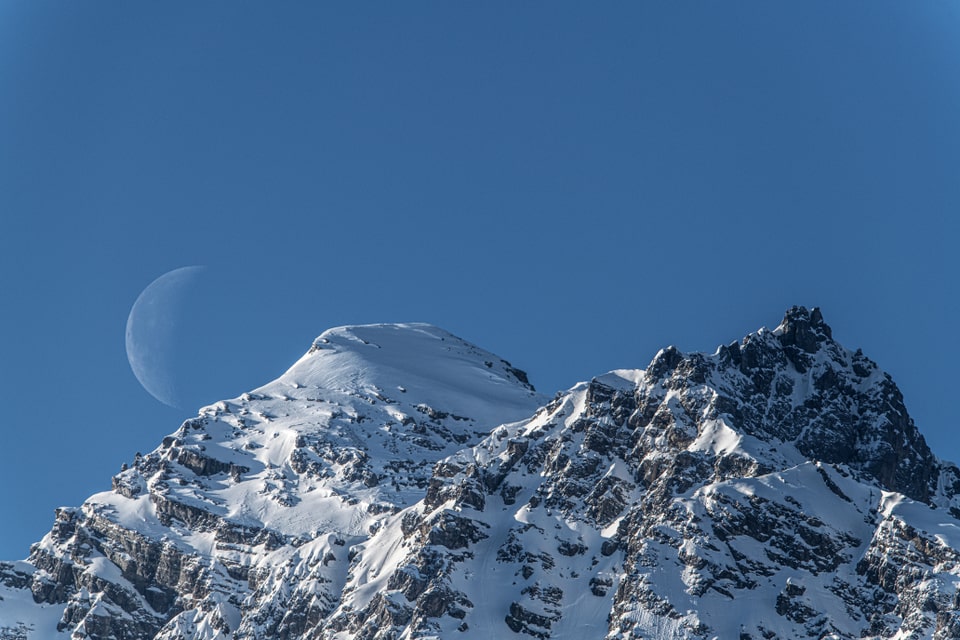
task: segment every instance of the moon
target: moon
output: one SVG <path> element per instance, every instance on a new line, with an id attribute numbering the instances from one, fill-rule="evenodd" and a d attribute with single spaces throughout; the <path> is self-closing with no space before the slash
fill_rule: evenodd
<path id="1" fill-rule="evenodd" d="M 184 399 L 175 365 L 179 346 L 179 335 L 186 313 L 188 293 L 195 288 L 206 267 L 197 265 L 175 269 L 160 276 L 146 287 L 132 306 L 126 325 L 126 352 L 130 366 L 137 379 L 146 391 L 160 402 L 174 408 L 183 409 Z"/>

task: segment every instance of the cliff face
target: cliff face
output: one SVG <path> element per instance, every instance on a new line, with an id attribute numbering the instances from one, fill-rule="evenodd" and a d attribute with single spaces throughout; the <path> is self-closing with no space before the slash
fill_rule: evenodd
<path id="1" fill-rule="evenodd" d="M 27 563 L 0 564 L 0 638 L 261 638 L 591 637 L 624 638 L 960 638 L 960 471 L 933 456 L 909 417 L 895 383 L 870 360 L 835 343 L 819 311 L 793 308 L 774 331 L 761 330 L 708 355 L 663 349 L 645 370 L 612 371 L 545 402 L 510 363 L 430 326 L 396 325 L 337 329 L 320 336 L 309 353 L 279 380 L 238 399 L 208 407 L 114 478 L 114 491 L 93 496 L 80 509 L 60 509 L 53 530 L 33 548 Z"/>

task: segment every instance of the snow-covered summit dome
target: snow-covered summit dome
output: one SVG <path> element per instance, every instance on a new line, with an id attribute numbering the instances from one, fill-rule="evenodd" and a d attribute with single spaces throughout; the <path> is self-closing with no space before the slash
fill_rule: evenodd
<path id="1" fill-rule="evenodd" d="M 287 389 L 315 388 L 398 398 L 404 393 L 432 406 L 442 406 L 445 411 L 478 417 L 490 413 L 492 408 L 505 415 L 514 415 L 517 409 L 528 410 L 537 394 L 524 372 L 507 361 L 444 330 L 426 323 L 389 323 L 338 327 L 327 330 L 315 339 L 309 351 L 278 379 L 258 389 L 254 393 L 274 394 Z M 491 422 L 503 421 L 504 417 L 490 415 Z"/>

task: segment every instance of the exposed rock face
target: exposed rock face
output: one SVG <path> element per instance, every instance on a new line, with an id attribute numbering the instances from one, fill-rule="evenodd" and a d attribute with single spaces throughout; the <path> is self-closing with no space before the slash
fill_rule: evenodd
<path id="1" fill-rule="evenodd" d="M 870 360 L 837 344 L 819 311 L 793 307 L 774 331 L 761 330 L 708 355 L 663 349 L 645 370 L 611 372 L 545 402 L 512 365 L 435 328 L 418 325 L 362 327 L 328 331 L 284 378 L 239 399 L 210 406 L 115 478 L 112 492 L 94 496 L 78 509 L 59 509 L 54 527 L 25 562 L 0 565 L 0 638 L 200 638 L 367 639 L 474 637 L 697 638 L 960 638 L 960 470 L 934 457 L 912 422 L 895 383 Z"/>

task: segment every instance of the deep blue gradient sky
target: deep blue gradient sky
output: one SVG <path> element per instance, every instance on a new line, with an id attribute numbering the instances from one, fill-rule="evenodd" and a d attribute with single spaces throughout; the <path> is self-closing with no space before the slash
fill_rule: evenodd
<path id="1" fill-rule="evenodd" d="M 197 392 L 195 405 L 233 396 L 277 377 L 325 328 L 350 323 L 421 321 L 435 323 L 514 362 L 547 394 L 616 367 L 644 367 L 661 346 L 711 351 L 763 325 L 774 327 L 790 305 L 821 306 L 839 341 L 863 350 L 896 378 L 914 418 L 939 456 L 960 461 L 956 410 L 960 165 L 960 4 L 949 2 L 765 2 L 483 3 L 97 3 L 0 0 L 0 396 L 4 445 L 0 449 L 0 559 L 21 559 L 51 525 L 55 506 L 80 504 L 138 451 L 149 451 L 195 411 L 167 408 L 142 390 L 128 365 L 123 345 L 127 314 L 140 292 L 160 274 L 189 264 L 209 267 L 185 308 L 178 375 Z"/>

